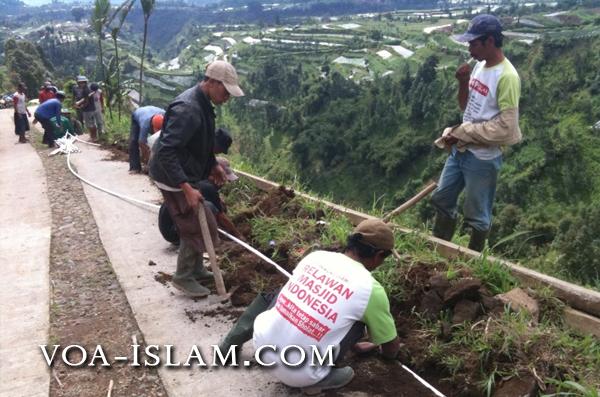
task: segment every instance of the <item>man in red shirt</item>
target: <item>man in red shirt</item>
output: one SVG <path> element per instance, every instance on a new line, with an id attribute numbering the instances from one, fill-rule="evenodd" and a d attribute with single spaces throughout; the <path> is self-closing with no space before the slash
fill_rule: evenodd
<path id="1" fill-rule="evenodd" d="M 39 103 L 41 104 L 49 99 L 55 98 L 55 92 L 52 90 L 50 82 L 45 82 L 42 90 L 39 91 L 39 97 L 38 95 Z"/>

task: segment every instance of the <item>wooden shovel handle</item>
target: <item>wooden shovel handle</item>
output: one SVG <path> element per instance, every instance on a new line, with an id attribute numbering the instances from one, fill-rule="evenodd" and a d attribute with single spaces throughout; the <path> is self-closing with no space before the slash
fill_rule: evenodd
<path id="1" fill-rule="evenodd" d="M 212 240 L 207 221 L 204 207 L 202 203 L 200 203 L 198 213 L 198 217 L 205 247 L 208 253 L 210 262 L 211 270 L 212 270 L 218 294 L 221 295 L 226 295 L 226 290 L 220 269 L 217 260 Z"/>
<path id="2" fill-rule="evenodd" d="M 425 197 L 432 191 L 437 187 L 437 182 L 434 181 L 430 183 L 422 190 L 413 197 L 383 217 L 382 220 L 387 223 L 394 216 L 398 214 L 403 212 L 409 208 L 413 206 Z"/>

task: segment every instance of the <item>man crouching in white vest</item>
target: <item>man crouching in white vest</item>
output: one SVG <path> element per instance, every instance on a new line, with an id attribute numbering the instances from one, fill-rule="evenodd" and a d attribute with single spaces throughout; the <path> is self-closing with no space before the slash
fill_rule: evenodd
<path id="1" fill-rule="evenodd" d="M 262 294 L 254 300 L 219 346 L 222 353 L 232 346 L 239 346 L 253 337 L 257 361 L 271 367 L 272 375 L 288 386 L 301 388 L 305 394 L 317 394 L 324 390 L 335 389 L 345 386 L 352 380 L 354 373 L 351 367 L 335 368 L 335 363 L 340 362 L 346 352 L 357 344 L 367 331 L 373 347 L 380 346 L 384 358 L 396 358 L 400 346 L 387 295 L 381 284 L 372 277 L 371 272 L 382 264 L 393 248 L 394 240 L 392 230 L 380 220 L 371 219 L 361 222 L 348 238 L 347 245 L 343 253 L 315 250 L 300 261 L 289 280 L 277 294 Z M 327 354 L 331 354 L 330 360 L 318 360 Z M 366 349 L 363 342 L 361 350 Z"/>

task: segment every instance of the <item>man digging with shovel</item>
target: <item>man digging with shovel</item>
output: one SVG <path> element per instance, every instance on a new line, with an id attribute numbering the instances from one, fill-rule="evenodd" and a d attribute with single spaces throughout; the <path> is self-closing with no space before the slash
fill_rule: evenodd
<path id="1" fill-rule="evenodd" d="M 216 161 L 213 151 L 215 143 L 215 115 L 213 105 L 222 105 L 232 96 L 240 97 L 244 95 L 238 84 L 237 72 L 232 65 L 224 61 L 215 61 L 207 67 L 204 79 L 197 85 L 183 92 L 168 106 L 164 118 L 163 129 L 155 148 L 149 164 L 149 174 L 160 189 L 169 212 L 177 227 L 181 241 L 177 261 L 177 269 L 173 277 L 173 286 L 191 297 L 206 297 L 211 291 L 197 281 L 212 277 L 211 273 L 204 268 L 202 256 L 206 250 L 197 213 L 202 210 L 206 215 L 213 241 L 218 241 L 216 224 L 213 214 L 206 206 L 202 194 L 195 184 L 206 179 L 212 174 L 217 184 L 223 184 L 226 178 L 224 171 Z"/>

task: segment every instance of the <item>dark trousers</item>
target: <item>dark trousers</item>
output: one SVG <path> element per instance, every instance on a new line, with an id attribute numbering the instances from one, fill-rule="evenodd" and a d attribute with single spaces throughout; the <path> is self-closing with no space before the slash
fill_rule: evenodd
<path id="1" fill-rule="evenodd" d="M 167 191 L 160 189 L 164 199 L 164 203 L 167 208 L 170 215 L 178 230 L 180 239 L 186 241 L 200 256 L 206 250 L 198 217 L 198 213 L 188 206 L 184 193 Z M 218 235 L 217 223 L 214 215 L 208 206 L 207 200 L 198 208 L 205 211 L 208 226 L 212 241 L 214 246 L 218 246 L 220 242 Z"/>
<path id="2" fill-rule="evenodd" d="M 16 113 L 14 113 L 15 134 L 20 136 L 24 136 L 25 132 L 30 130 L 28 119 L 26 114 Z"/>
<path id="3" fill-rule="evenodd" d="M 54 141 L 55 141 L 53 132 L 54 128 L 53 124 L 50 119 L 44 118 L 40 116 L 36 113 L 34 117 L 42 126 L 44 130 L 43 138 L 42 142 L 46 144 L 50 147 L 54 147 Z"/>
<path id="4" fill-rule="evenodd" d="M 129 171 L 141 171 L 141 165 L 139 144 L 140 126 L 136 120 L 132 117 L 130 130 L 129 147 Z"/>

